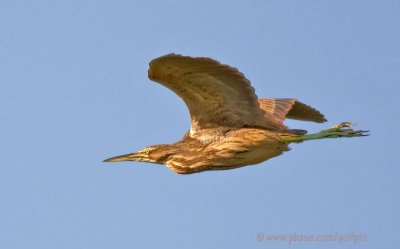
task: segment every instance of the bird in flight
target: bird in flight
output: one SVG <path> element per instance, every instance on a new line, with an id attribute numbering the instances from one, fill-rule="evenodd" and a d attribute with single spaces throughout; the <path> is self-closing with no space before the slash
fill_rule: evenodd
<path id="1" fill-rule="evenodd" d="M 106 162 L 135 161 L 163 164 L 178 174 L 188 174 L 211 170 L 226 170 L 259 163 L 279 155 L 288 150 L 288 145 L 314 139 L 367 136 L 366 131 L 351 129 L 351 123 L 343 122 L 330 128 L 314 134 L 307 134 L 306 130 L 290 129 L 282 123 L 286 118 L 321 123 L 326 121 L 323 115 L 317 110 L 293 98 L 258 99 L 254 89 L 244 75 L 235 68 L 223 64 L 210 58 L 181 56 L 176 54 L 169 54 L 152 60 L 149 65 L 148 78 L 166 87 L 182 98 L 188 108 L 191 119 L 191 127 L 180 141 L 172 144 L 162 144 L 149 146 L 136 152 L 114 157 L 104 160 Z"/>

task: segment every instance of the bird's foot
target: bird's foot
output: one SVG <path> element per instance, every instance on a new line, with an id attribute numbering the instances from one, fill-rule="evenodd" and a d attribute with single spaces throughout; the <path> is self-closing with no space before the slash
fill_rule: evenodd
<path id="1" fill-rule="evenodd" d="M 322 132 L 316 133 L 321 135 L 322 136 L 318 138 L 327 138 L 346 137 L 354 137 L 363 136 L 367 136 L 370 134 L 366 134 L 370 131 L 359 130 L 355 130 L 351 129 L 352 125 L 352 123 L 348 122 L 343 122 L 341 123 L 336 125 L 326 130 L 320 131 Z"/>
<path id="2" fill-rule="evenodd" d="M 318 139 L 329 138 L 348 137 L 352 137 L 367 136 L 370 134 L 366 134 L 370 131 L 359 130 L 355 130 L 351 129 L 352 125 L 350 122 L 343 122 L 341 123 L 336 125 L 328 129 L 320 131 L 319 133 L 303 135 L 299 136 L 281 136 L 281 139 L 285 142 L 297 142 L 297 143 L 309 140 Z"/>

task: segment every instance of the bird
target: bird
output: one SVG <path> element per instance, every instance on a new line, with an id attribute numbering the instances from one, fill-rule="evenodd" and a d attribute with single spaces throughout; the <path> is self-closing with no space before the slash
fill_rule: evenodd
<path id="1" fill-rule="evenodd" d="M 172 144 L 164 144 L 152 145 L 138 151 L 106 159 L 104 162 L 117 162 L 128 161 L 145 162 L 164 165 L 178 174 L 190 174 L 213 170 L 227 170 L 260 163 L 277 156 L 288 150 L 291 143 L 300 143 L 308 140 L 328 138 L 366 136 L 368 131 L 351 129 L 352 124 L 348 122 L 342 122 L 337 125 L 314 134 L 308 134 L 305 130 L 289 128 L 282 122 L 286 119 L 290 119 L 322 123 L 327 121 L 324 116 L 316 109 L 299 101 L 295 98 L 258 98 L 249 80 L 238 69 L 206 57 L 193 57 L 174 54 L 168 54 L 152 60 L 149 64 L 148 75 L 149 79 L 170 89 L 183 100 L 187 107 L 191 118 L 191 127 L 184 135 L 182 139 Z"/>

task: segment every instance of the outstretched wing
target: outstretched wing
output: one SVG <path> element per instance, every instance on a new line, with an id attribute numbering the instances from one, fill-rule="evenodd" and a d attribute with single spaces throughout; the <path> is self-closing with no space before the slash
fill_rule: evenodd
<path id="1" fill-rule="evenodd" d="M 209 58 L 197 58 L 189 57 L 173 54 L 169 54 L 164 56 L 157 58 L 150 62 L 149 66 L 148 75 L 150 79 L 163 85 L 170 89 L 183 99 L 189 110 L 192 122 L 191 127 L 191 133 L 201 129 L 210 128 L 214 128 L 223 126 L 230 127 L 252 127 L 256 126 L 274 129 L 278 127 L 269 126 L 265 120 L 264 116 L 265 112 L 261 110 L 254 90 L 245 76 L 236 69 L 218 62 Z"/>

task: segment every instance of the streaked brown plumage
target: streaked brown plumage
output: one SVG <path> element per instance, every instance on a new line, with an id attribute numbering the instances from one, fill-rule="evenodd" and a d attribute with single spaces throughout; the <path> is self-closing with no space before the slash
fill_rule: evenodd
<path id="1" fill-rule="evenodd" d="M 195 173 L 207 170 L 225 170 L 259 163 L 279 155 L 288 150 L 288 143 L 330 137 L 344 137 L 363 136 L 365 131 L 354 131 L 348 127 L 352 125 L 346 122 L 317 134 L 305 135 L 306 131 L 290 129 L 283 124 L 285 118 L 316 122 L 321 123 L 326 121 L 323 115 L 315 109 L 292 98 L 268 99 L 258 99 L 248 80 L 236 69 L 218 62 L 209 58 L 197 58 L 168 54 L 151 61 L 148 73 L 150 79 L 163 85 L 170 89 L 183 99 L 189 110 L 191 118 L 191 127 L 181 140 L 173 144 L 153 145 L 137 152 L 115 157 L 105 160 L 107 162 L 130 161 L 136 161 L 165 164 L 169 168 L 179 174 L 186 174 Z"/>

